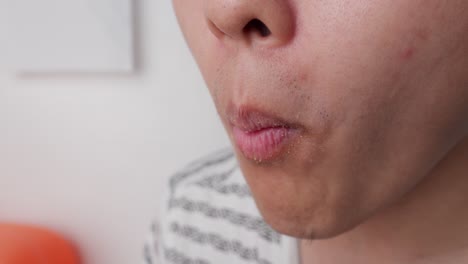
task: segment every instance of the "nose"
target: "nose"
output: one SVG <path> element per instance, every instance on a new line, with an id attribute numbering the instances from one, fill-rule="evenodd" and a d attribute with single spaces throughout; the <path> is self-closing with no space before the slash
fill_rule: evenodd
<path id="1" fill-rule="evenodd" d="M 289 42 L 293 37 L 295 29 L 295 19 L 291 5 L 289 0 L 205 0 L 205 14 L 208 25 L 211 31 L 217 38 L 222 39 L 226 37 L 232 41 L 249 43 L 256 42 L 260 42 L 266 45 L 274 46 L 283 45 Z"/>

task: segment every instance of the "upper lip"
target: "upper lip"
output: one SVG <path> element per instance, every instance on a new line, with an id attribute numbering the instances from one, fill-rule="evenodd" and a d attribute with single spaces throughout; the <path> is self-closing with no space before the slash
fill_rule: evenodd
<path id="1" fill-rule="evenodd" d="M 270 128 L 294 128 L 294 125 L 291 123 L 286 121 L 282 118 L 273 114 L 265 112 L 255 109 L 248 107 L 238 107 L 240 108 L 233 109 L 228 112 L 228 118 L 231 125 L 245 132 L 250 133 Z"/>

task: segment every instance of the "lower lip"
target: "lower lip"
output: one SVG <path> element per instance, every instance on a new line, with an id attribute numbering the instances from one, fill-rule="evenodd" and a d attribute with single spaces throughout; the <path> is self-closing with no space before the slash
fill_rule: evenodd
<path id="1" fill-rule="evenodd" d="M 244 131 L 234 126 L 233 131 L 234 139 L 239 149 L 246 158 L 259 162 L 265 162 L 274 159 L 280 155 L 288 141 L 292 138 L 294 130 L 290 128 L 280 127 L 267 128 L 258 131 L 250 132 Z"/>

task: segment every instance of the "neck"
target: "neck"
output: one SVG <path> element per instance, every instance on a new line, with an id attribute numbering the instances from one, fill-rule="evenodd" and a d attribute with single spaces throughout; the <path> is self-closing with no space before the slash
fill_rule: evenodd
<path id="1" fill-rule="evenodd" d="M 468 137 L 448 154 L 421 184 L 399 202 L 381 212 L 354 229 L 337 237 L 325 240 L 309 241 L 302 241 L 301 246 L 302 250 L 303 264 L 316 263 L 326 264 L 345 263 L 358 264 L 378 263 L 465 263 L 468 259 L 468 211 L 465 207 L 468 203 Z"/>

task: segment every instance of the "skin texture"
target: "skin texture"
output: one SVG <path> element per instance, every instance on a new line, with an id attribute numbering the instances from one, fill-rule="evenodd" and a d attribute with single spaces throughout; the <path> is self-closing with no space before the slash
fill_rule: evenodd
<path id="1" fill-rule="evenodd" d="M 326 248 L 318 244 L 310 252 L 331 250 L 360 241 L 371 241 L 365 238 L 386 235 L 383 221 L 398 220 L 404 212 L 424 208 L 435 193 L 454 188 L 451 184 L 442 185 L 447 189 L 423 188 L 443 179 L 461 186 L 459 178 L 468 173 L 467 144 L 462 142 L 468 137 L 468 11 L 468 2 L 464 0 L 381 0 L 373 1 L 329 0 L 173 0 L 181 28 L 209 89 L 227 133 L 232 138 L 231 113 L 245 109 L 253 109 L 268 113 L 294 124 L 300 128 L 300 134 L 276 160 L 266 162 L 249 160 L 236 150 L 239 163 L 261 212 L 267 222 L 279 232 L 300 238 L 313 239 L 333 238 L 355 228 L 352 238 L 328 240 Z M 264 28 L 245 26 L 254 19 L 262 21 L 269 31 L 266 35 Z M 421 218 L 422 214 L 406 214 L 405 224 Z M 319 263 L 341 263 L 328 259 L 322 258 Z M 444 176 L 451 171 L 453 178 Z M 395 245 L 402 241 L 394 238 Z M 372 228 L 364 228 L 368 222 Z"/>

